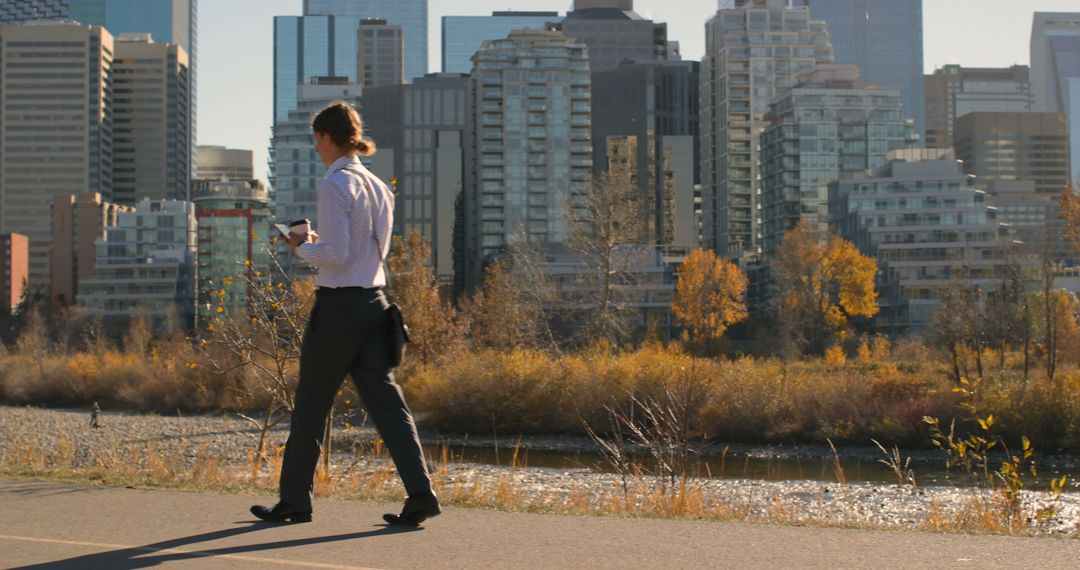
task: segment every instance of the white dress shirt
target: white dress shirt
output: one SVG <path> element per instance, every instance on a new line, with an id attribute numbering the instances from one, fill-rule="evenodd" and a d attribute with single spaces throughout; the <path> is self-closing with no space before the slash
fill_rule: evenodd
<path id="1" fill-rule="evenodd" d="M 316 228 L 319 243 L 303 243 L 297 249 L 298 255 L 319 269 L 316 284 L 320 287 L 336 288 L 345 287 L 381 287 L 387 285 L 382 260 L 390 251 L 395 197 L 385 183 L 365 168 L 357 156 L 347 154 L 330 165 L 324 178 L 317 189 L 317 211 Z"/>

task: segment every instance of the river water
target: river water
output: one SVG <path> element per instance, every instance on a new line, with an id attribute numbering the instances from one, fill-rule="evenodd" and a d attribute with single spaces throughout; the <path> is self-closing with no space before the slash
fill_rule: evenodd
<path id="1" fill-rule="evenodd" d="M 838 468 L 836 459 L 817 457 L 792 457 L 758 456 L 749 454 L 721 455 L 693 459 L 691 472 L 701 477 L 724 479 L 745 479 L 767 481 L 804 481 L 891 483 L 900 483 L 897 473 L 889 466 L 876 459 L 864 458 L 841 458 Z M 566 469 L 584 469 L 598 473 L 612 473 L 616 470 L 598 453 L 560 450 L 529 450 L 504 447 L 446 447 L 450 462 L 503 467 Z M 980 484 L 960 469 L 954 468 L 951 473 L 946 469 L 944 453 L 937 459 L 925 459 L 926 453 L 921 453 L 919 461 L 912 461 L 907 469 L 913 470 L 918 486 L 967 486 Z M 1048 490 L 1050 478 L 1058 478 L 1063 474 L 1068 476 L 1070 490 L 1080 490 L 1080 471 L 1071 465 L 1067 467 L 1049 467 L 1038 472 L 1038 477 L 1025 472 L 1025 488 Z M 647 466 L 651 463 L 643 458 L 642 463 Z M 999 467 L 999 463 L 991 463 L 992 467 Z"/>

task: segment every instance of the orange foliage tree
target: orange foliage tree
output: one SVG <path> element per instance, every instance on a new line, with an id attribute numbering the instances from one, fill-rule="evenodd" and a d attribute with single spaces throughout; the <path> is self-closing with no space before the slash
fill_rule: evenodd
<path id="1" fill-rule="evenodd" d="M 1071 245 L 1075 252 L 1080 253 L 1080 194 L 1078 194 L 1076 188 L 1070 183 L 1063 189 L 1060 200 L 1061 208 L 1061 215 L 1065 223 L 1064 233 L 1069 245 Z"/>
<path id="2" fill-rule="evenodd" d="M 851 317 L 874 317 L 879 311 L 875 283 L 878 267 L 875 259 L 862 254 L 852 243 L 833 235 L 825 235 L 804 224 L 800 224 L 796 229 L 786 234 L 781 242 L 778 254 L 770 265 L 774 288 L 772 308 L 787 350 L 803 353 L 822 354 L 828 346 L 843 341 Z"/>
<path id="3" fill-rule="evenodd" d="M 405 362 L 426 364 L 453 357 L 464 349 L 467 325 L 452 305 L 444 298 L 436 280 L 431 264 L 431 246 L 415 228 L 407 237 L 395 237 L 387 263 L 389 270 L 389 291 L 391 299 L 400 305 L 408 326 L 411 341 Z"/>
<path id="4" fill-rule="evenodd" d="M 741 269 L 729 261 L 718 258 L 712 250 L 699 249 L 690 253 L 681 266 L 672 308 L 675 316 L 689 331 L 693 339 L 702 343 L 710 354 L 728 328 L 747 319 L 746 293 L 748 285 L 748 279 Z"/>

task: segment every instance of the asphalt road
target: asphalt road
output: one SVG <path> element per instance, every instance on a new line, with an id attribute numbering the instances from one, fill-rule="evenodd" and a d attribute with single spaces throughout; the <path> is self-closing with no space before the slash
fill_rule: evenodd
<path id="1" fill-rule="evenodd" d="M 929 534 L 701 522 L 573 517 L 449 509 L 421 529 L 403 531 L 382 526 L 381 513 L 396 511 L 400 506 L 325 500 L 316 501 L 315 520 L 310 524 L 270 525 L 256 522 L 246 509 L 258 499 L 231 495 L 73 486 L 0 479 L 0 566 L 7 568 L 64 569 L 180 568 L 225 569 L 323 568 L 328 569 L 385 568 L 871 568 L 1080 568 L 1080 540 Z"/>

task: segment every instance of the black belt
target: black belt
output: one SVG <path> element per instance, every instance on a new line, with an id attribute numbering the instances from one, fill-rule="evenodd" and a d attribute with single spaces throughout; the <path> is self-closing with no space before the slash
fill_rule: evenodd
<path id="1" fill-rule="evenodd" d="M 382 290 L 382 287 L 374 287 L 368 288 L 356 286 L 348 287 L 336 287 L 338 288 L 324 287 L 321 286 L 316 289 L 316 295 L 319 296 L 354 293 L 369 292 L 377 292 Z"/>

